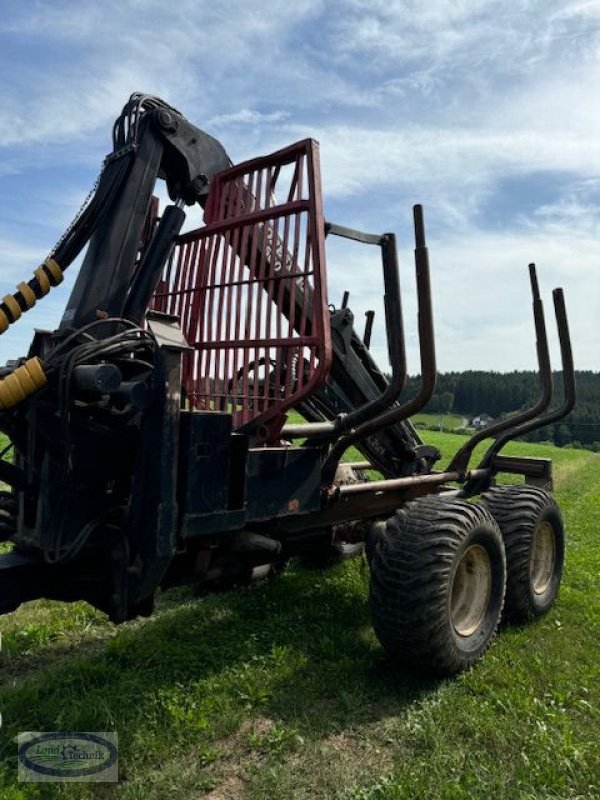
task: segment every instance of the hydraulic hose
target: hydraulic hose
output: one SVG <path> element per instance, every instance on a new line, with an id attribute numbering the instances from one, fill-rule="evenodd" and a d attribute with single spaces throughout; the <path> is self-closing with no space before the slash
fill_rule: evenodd
<path id="1" fill-rule="evenodd" d="M 0 302 L 0 336 L 39 300 L 46 296 L 52 287 L 59 285 L 64 279 L 64 270 L 73 262 L 96 228 L 106 209 L 110 207 L 129 170 L 132 151 L 126 149 L 107 157 L 95 186 L 72 223 L 46 260 L 34 272 L 34 277 L 18 284 L 16 293 L 6 295 Z M 45 385 L 47 381 L 43 363 L 38 357 L 29 359 L 6 377 L 0 380 L 0 411 L 12 408 Z"/>
<path id="2" fill-rule="evenodd" d="M 23 313 L 33 307 L 37 301 L 49 293 L 51 287 L 56 286 L 62 282 L 64 276 L 61 268 L 53 258 L 48 258 L 44 263 L 34 271 L 34 277 L 28 282 L 22 282 L 18 284 L 16 292 L 5 296 L 0 304 L 0 335 L 6 331 L 10 325 L 17 321 Z"/>
<path id="3" fill-rule="evenodd" d="M 49 258 L 34 271 L 34 277 L 28 282 L 19 282 L 16 293 L 5 295 L 0 306 L 0 335 L 21 317 L 22 313 L 33 307 L 37 300 L 48 294 L 51 288 L 63 281 L 63 271 L 54 259 Z M 47 380 L 41 360 L 37 356 L 28 360 L 0 382 L 0 409 L 5 410 L 15 406 L 44 386 Z"/>

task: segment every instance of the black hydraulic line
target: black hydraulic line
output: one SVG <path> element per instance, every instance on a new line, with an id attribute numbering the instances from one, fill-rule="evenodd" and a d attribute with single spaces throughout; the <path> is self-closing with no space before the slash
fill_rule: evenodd
<path id="1" fill-rule="evenodd" d="M 535 264 L 531 263 L 529 268 L 533 305 L 533 309 L 536 337 L 536 347 L 538 360 L 541 391 L 538 401 L 530 408 L 494 423 L 484 428 L 473 435 L 462 448 L 458 450 L 447 467 L 449 471 L 457 470 L 466 472 L 472 454 L 477 444 L 487 438 L 497 436 L 504 432 L 508 432 L 522 424 L 537 417 L 548 408 L 552 400 L 553 390 L 551 369 L 546 330 L 543 307 L 540 295 Z"/>
<path id="2" fill-rule="evenodd" d="M 119 190 L 128 172 L 130 164 L 129 159 L 122 157 L 116 160 L 106 161 L 94 190 L 70 226 L 52 250 L 45 262 L 34 271 L 35 276 L 28 281 L 20 284 L 14 294 L 5 296 L 0 305 L 0 319 L 3 324 L 3 330 L 20 318 L 22 314 L 32 307 L 47 294 L 51 287 L 58 285 L 63 280 L 63 274 L 81 251 L 91 235 L 101 221 L 114 196 Z"/>
<path id="3" fill-rule="evenodd" d="M 117 154 L 112 154 L 106 159 L 95 190 L 90 200 L 59 241 L 51 254 L 63 270 L 77 257 L 94 232 L 106 212 L 111 206 L 129 172 L 133 160 L 134 152 L 133 148 L 123 150 Z"/>
<path id="4" fill-rule="evenodd" d="M 376 416 L 372 416 L 334 444 L 323 466 L 323 477 L 325 482 L 330 481 L 344 452 L 353 444 L 375 433 L 381 429 L 404 420 L 424 406 L 429 400 L 434 391 L 436 378 L 436 365 L 429 260 L 425 237 L 422 205 L 415 205 L 413 209 L 415 236 L 415 261 L 418 304 L 418 322 L 422 381 L 418 394 L 411 400 L 401 405 L 389 407 L 389 402 L 385 404 L 386 410 Z"/>

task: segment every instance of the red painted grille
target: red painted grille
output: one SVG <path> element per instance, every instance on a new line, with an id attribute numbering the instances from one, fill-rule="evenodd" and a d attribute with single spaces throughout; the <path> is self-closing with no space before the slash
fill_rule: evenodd
<path id="1" fill-rule="evenodd" d="M 271 155 L 245 162 L 219 174 L 213 181 L 204 214 L 205 226 L 181 236 L 155 293 L 151 307 L 180 317 L 182 329 L 194 351 L 184 357 L 183 382 L 188 398 L 196 408 L 232 412 L 235 428 L 265 426 L 270 436 L 276 436 L 285 411 L 318 386 L 327 376 L 331 360 L 331 350 L 325 278 L 324 229 L 317 143 L 307 139 Z"/>

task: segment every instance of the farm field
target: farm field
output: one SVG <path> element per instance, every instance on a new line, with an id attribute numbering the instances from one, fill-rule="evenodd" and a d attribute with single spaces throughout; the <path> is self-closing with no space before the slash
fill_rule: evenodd
<path id="1" fill-rule="evenodd" d="M 450 414 L 428 413 L 417 413 L 411 419 L 412 423 L 417 427 L 426 426 L 424 427 L 443 425 L 443 431 L 452 431 L 464 425 L 464 418 L 460 415 L 449 413 Z"/>
<path id="2" fill-rule="evenodd" d="M 564 583 L 557 606 L 543 619 L 528 627 L 502 629 L 482 662 L 454 680 L 432 680 L 399 671 L 386 659 L 372 631 L 367 607 L 368 569 L 360 558 L 326 571 L 307 571 L 296 563 L 274 580 L 228 593 L 198 597 L 188 588 L 163 593 L 153 617 L 116 627 L 86 604 L 36 602 L 0 619 L 3 646 L 0 658 L 0 710 L 3 716 L 0 751 L 0 800 L 63 798 L 132 800 L 258 798 L 331 798 L 335 800 L 411 800 L 479 798 L 537 800 L 593 799 L 600 795 L 600 455 L 585 451 L 514 443 L 505 452 L 553 458 L 556 494 L 566 518 L 568 549 Z M 14 735 L 25 730 L 119 731 L 120 784 L 18 784 Z M 466 440 L 458 435 L 423 431 L 424 440 L 439 447 L 447 458 Z"/>

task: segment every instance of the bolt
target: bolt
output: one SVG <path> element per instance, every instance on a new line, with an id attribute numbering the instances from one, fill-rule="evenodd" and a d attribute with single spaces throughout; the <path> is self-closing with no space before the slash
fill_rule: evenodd
<path id="1" fill-rule="evenodd" d="M 174 132 L 177 128 L 177 122 L 171 113 L 164 109 L 159 109 L 156 116 L 157 122 L 159 126 L 165 130 L 170 132 Z"/>

